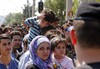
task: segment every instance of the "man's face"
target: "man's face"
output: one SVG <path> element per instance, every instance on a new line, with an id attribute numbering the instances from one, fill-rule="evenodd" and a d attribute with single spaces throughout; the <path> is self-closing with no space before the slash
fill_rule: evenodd
<path id="1" fill-rule="evenodd" d="M 40 21 L 40 26 L 41 28 L 45 27 L 49 25 L 49 22 L 46 21 L 42 19 Z"/>
<path id="2" fill-rule="evenodd" d="M 19 35 L 14 35 L 12 41 L 13 48 L 20 48 L 21 44 L 21 36 Z"/>
<path id="3" fill-rule="evenodd" d="M 11 45 L 11 40 L 9 39 L 1 39 L 0 44 L 0 51 L 1 55 L 10 55 L 12 46 Z"/>

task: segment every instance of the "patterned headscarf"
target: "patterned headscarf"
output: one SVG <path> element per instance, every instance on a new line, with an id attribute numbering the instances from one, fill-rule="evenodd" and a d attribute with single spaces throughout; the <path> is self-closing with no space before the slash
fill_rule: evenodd
<path id="1" fill-rule="evenodd" d="M 30 44 L 30 48 L 29 49 L 31 56 L 31 58 L 33 62 L 33 64 L 37 66 L 41 69 L 48 69 L 48 65 L 51 61 L 51 52 L 47 60 L 45 61 L 44 61 L 38 57 L 36 52 L 40 43 L 44 42 L 48 42 L 50 45 L 51 46 L 50 42 L 48 38 L 44 36 L 36 36 L 32 41 Z"/>

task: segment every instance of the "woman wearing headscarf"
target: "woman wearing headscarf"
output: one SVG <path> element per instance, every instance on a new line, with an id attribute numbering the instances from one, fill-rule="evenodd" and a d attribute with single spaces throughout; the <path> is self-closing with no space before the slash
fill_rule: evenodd
<path id="1" fill-rule="evenodd" d="M 51 60 L 51 53 L 50 49 L 51 47 L 50 42 L 48 38 L 44 36 L 36 36 L 32 41 L 30 44 L 30 49 L 29 47 L 30 54 L 31 56 L 30 61 L 27 62 L 25 66 L 25 69 L 49 69 L 48 65 L 50 64 Z"/>

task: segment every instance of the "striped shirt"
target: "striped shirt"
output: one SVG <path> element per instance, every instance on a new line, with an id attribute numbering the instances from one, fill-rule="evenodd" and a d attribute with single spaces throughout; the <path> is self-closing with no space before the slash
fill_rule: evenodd
<path id="1" fill-rule="evenodd" d="M 25 21 L 25 24 L 29 26 L 30 28 L 29 33 L 28 44 L 30 44 L 30 43 L 35 36 L 41 35 L 41 29 L 38 23 L 37 18 L 38 17 L 29 17 L 31 18 L 27 18 Z"/>

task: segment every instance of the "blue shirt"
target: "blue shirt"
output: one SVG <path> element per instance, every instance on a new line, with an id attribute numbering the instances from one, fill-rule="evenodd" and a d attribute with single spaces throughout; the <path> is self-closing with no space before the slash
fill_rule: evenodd
<path id="1" fill-rule="evenodd" d="M 16 60 L 16 59 L 12 57 L 10 62 L 7 66 L 4 64 L 0 63 L 0 69 L 18 69 L 18 60 Z"/>

